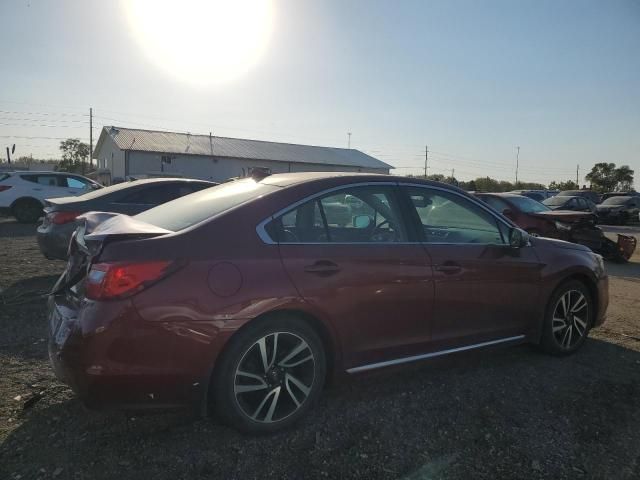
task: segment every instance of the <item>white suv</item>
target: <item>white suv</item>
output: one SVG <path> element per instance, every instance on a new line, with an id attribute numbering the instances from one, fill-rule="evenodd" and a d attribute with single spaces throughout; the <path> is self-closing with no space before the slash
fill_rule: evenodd
<path id="1" fill-rule="evenodd" d="M 59 172 L 48 172 L 25 171 L 21 172 L 0 172 L 0 213 L 14 216 L 19 221 L 25 223 L 34 223 L 43 215 L 42 210 L 45 205 L 44 199 L 69 196 L 76 196 L 101 187 L 98 183 L 79 175 Z"/>

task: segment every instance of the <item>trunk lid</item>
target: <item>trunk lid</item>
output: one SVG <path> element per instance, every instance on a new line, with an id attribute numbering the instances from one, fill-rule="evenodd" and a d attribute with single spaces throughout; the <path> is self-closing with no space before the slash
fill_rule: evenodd
<path id="1" fill-rule="evenodd" d="M 76 218 L 78 225 L 70 240 L 67 266 L 55 284 L 50 294 L 55 295 L 65 292 L 81 282 L 88 272 L 92 264 L 99 256 L 106 244 L 117 241 L 156 237 L 174 232 L 135 219 L 127 215 L 108 212 L 88 212 Z"/>

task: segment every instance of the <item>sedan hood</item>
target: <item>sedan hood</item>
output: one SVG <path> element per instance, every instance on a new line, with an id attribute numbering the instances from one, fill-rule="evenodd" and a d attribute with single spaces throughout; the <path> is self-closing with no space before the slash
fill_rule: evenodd
<path id="1" fill-rule="evenodd" d="M 533 213 L 531 215 L 550 220 L 555 220 L 565 222 L 575 222 L 592 219 L 593 214 L 586 212 L 577 212 L 566 210 L 551 210 L 553 211 L 548 211 Z"/>
<path id="2" fill-rule="evenodd" d="M 591 252 L 591 250 L 586 246 L 561 240 L 543 237 L 530 237 L 530 242 L 534 247 L 538 245 L 571 250 L 575 250 L 587 252 Z"/>
<path id="3" fill-rule="evenodd" d="M 623 205 L 596 205 L 597 211 L 609 211 L 619 209 L 623 209 L 626 207 Z"/>

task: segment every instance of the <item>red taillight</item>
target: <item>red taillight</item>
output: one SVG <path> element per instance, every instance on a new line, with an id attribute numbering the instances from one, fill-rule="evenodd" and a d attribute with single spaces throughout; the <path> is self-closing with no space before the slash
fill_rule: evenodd
<path id="1" fill-rule="evenodd" d="M 73 221 L 81 214 L 78 212 L 57 211 L 59 212 L 52 212 L 47 214 L 47 218 L 51 223 L 59 225 L 68 223 Z"/>
<path id="2" fill-rule="evenodd" d="M 170 271 L 171 261 L 154 261 L 152 262 L 130 263 L 102 263 L 93 265 L 87 276 L 85 286 L 85 296 L 90 299 L 99 300 L 105 300 L 130 296 L 140 291 L 152 283 L 166 276 Z"/>
<path id="3" fill-rule="evenodd" d="M 5 191 L 11 188 L 12 188 L 12 186 L 6 185 L 0 185 L 0 192 Z"/>

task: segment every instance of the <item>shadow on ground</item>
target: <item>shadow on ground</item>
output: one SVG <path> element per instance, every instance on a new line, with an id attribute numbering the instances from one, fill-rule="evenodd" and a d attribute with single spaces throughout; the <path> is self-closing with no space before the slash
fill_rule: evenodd
<path id="1" fill-rule="evenodd" d="M 34 236 L 36 232 L 39 223 L 27 224 L 22 224 L 11 218 L 7 217 L 0 217 L 0 238 L 6 237 L 12 238 Z"/>
<path id="2" fill-rule="evenodd" d="M 58 472 L 57 478 L 91 479 L 262 478 L 413 478 L 639 478 L 640 414 L 637 401 L 640 395 L 640 352 L 598 340 L 589 340 L 578 354 L 563 358 L 549 357 L 524 346 L 444 358 L 414 368 L 361 377 L 329 389 L 311 415 L 292 430 L 272 436 L 248 437 L 208 419 L 195 418 L 185 413 L 146 415 L 133 419 L 122 414 L 88 412 L 70 397 L 46 397 L 24 416 L 22 425 L 12 432 L 0 448 L 0 477 L 36 478 Z"/>

